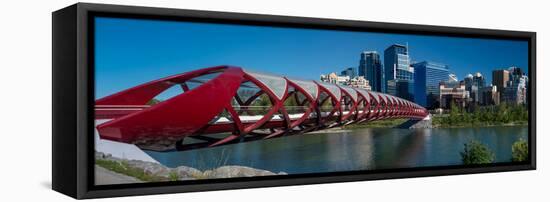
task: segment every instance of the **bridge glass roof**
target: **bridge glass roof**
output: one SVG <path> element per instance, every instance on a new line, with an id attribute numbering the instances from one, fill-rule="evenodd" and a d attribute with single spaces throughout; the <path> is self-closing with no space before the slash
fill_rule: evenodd
<path id="1" fill-rule="evenodd" d="M 355 101 L 357 101 L 357 92 L 352 88 L 345 86 L 340 86 L 341 88 L 349 94 L 350 94 L 351 98 Z"/>
<path id="2" fill-rule="evenodd" d="M 367 93 L 369 92 L 364 89 L 357 88 L 356 90 L 364 97 L 365 97 L 366 100 L 370 102 L 370 95 Z"/>
<path id="3" fill-rule="evenodd" d="M 387 95 L 388 98 L 390 102 L 394 105 L 396 104 L 396 100 L 395 97 L 391 95 Z"/>
<path id="4" fill-rule="evenodd" d="M 321 85 L 330 91 L 330 93 L 331 93 L 338 99 L 342 98 L 341 97 L 341 92 L 340 88 L 336 85 L 331 83 L 320 82 L 319 84 Z"/>
<path id="5" fill-rule="evenodd" d="M 392 103 L 397 104 L 399 103 L 397 98 L 395 96 L 391 96 L 390 94 L 390 96 Z"/>
<path id="6" fill-rule="evenodd" d="M 381 96 L 383 101 L 386 103 L 384 104 L 389 104 L 388 101 L 388 99 L 386 95 L 382 93 L 380 93 L 379 96 Z"/>
<path id="7" fill-rule="evenodd" d="M 315 99 L 317 98 L 318 90 L 318 86 L 312 81 L 304 80 L 292 79 L 288 79 L 291 81 L 302 88 L 308 93 Z"/>
<path id="8" fill-rule="evenodd" d="M 373 91 L 369 92 L 371 93 L 373 98 L 375 99 L 377 103 L 380 103 L 379 97 L 377 92 Z"/>
<path id="9" fill-rule="evenodd" d="M 278 99 L 282 99 L 286 91 L 287 85 L 287 84 L 286 80 L 282 77 L 268 74 L 249 71 L 245 71 L 247 74 L 253 77 L 269 88 L 277 97 Z"/>
<path id="10" fill-rule="evenodd" d="M 237 96 L 244 102 L 251 98 L 255 94 L 261 90 L 260 88 L 250 81 L 245 81 L 247 82 L 242 83 L 237 91 Z"/>

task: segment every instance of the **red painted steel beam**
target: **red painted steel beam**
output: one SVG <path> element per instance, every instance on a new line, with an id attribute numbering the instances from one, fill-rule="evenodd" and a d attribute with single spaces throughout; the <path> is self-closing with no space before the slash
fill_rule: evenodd
<path id="1" fill-rule="evenodd" d="M 356 122 L 398 118 L 420 119 L 428 115 L 427 110 L 410 101 L 376 92 L 369 92 L 349 87 L 341 87 L 331 84 L 326 87 L 318 82 L 314 81 L 316 95 L 312 95 L 302 85 L 284 77 L 272 77 L 284 82 L 284 86 L 268 86 L 273 84 L 243 70 L 239 67 L 225 66 L 216 66 L 167 77 L 142 84 L 97 100 L 95 109 L 96 119 L 105 119 L 105 122 L 97 126 L 101 138 L 140 145 L 158 142 L 180 141 L 186 137 L 195 137 L 208 141 L 204 146 L 216 146 L 230 143 L 277 137 Z M 233 98 L 239 106 L 240 110 L 248 111 L 252 103 L 262 95 L 269 97 L 271 108 L 258 119 L 252 122 L 243 122 L 242 118 L 232 105 Z M 174 85 L 180 85 L 184 92 L 169 99 L 151 106 L 146 104 L 153 98 Z M 247 100 L 243 100 L 236 94 L 244 82 L 251 82 L 260 90 Z M 299 118 L 292 118 L 283 103 L 290 97 L 294 98 L 304 113 Z M 185 82 L 195 78 L 217 72 L 217 76 L 192 89 Z M 202 136 L 206 134 L 229 132 L 227 137 L 218 139 Z M 331 102 L 332 108 L 324 117 L 321 106 L 327 102 Z M 273 87 L 284 87 L 284 93 L 278 92 L 273 92 Z M 342 104 L 347 106 L 348 114 L 343 114 Z M 302 94 L 306 98 L 300 101 L 297 93 Z M 221 118 L 230 119 L 224 122 L 215 122 Z M 266 134 L 256 130 L 267 130 L 272 131 Z M 220 115 L 223 111 L 228 113 L 225 118 Z M 290 86 L 295 90 L 289 92 Z M 322 93 L 328 96 L 322 98 Z M 332 93 L 336 89 L 337 95 Z M 312 90 L 310 85 L 308 90 Z"/>

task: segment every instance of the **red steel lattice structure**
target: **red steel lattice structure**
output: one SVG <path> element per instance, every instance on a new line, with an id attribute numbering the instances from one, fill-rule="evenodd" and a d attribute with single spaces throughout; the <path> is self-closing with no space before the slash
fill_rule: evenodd
<path id="1" fill-rule="evenodd" d="M 428 111 L 415 103 L 391 95 L 327 83 L 295 79 L 243 70 L 239 67 L 227 66 L 218 66 L 193 71 L 168 77 L 142 84 L 97 100 L 95 104 L 96 128 L 101 138 L 133 144 L 145 149 L 160 150 L 178 149 L 183 150 L 278 137 L 305 133 L 311 131 L 343 125 L 368 121 L 399 118 L 422 119 L 428 115 Z M 174 86 L 180 88 L 183 92 L 158 103 L 150 104 L 155 97 Z"/>

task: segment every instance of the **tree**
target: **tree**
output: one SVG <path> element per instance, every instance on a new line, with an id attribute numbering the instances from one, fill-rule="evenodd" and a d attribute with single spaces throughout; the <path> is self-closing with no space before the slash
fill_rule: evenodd
<path id="1" fill-rule="evenodd" d="M 515 162 L 522 162 L 527 160 L 528 158 L 528 142 L 523 139 L 521 139 L 517 141 L 512 145 L 512 161 Z"/>
<path id="2" fill-rule="evenodd" d="M 450 103 L 450 107 L 449 122 L 451 124 L 457 124 L 455 123 L 459 122 L 459 111 L 458 107 L 455 102 L 451 101 Z"/>
<path id="3" fill-rule="evenodd" d="M 464 151 L 460 153 L 462 157 L 463 164 L 467 165 L 478 164 L 485 164 L 494 162 L 495 156 L 495 154 L 485 145 L 475 140 L 471 140 L 471 141 L 465 144 L 464 145 Z"/>
<path id="4" fill-rule="evenodd" d="M 156 98 L 152 99 L 146 103 L 146 104 L 151 106 L 159 103 L 163 101 L 162 100 L 156 99 L 154 99 Z"/>
<path id="5" fill-rule="evenodd" d="M 252 108 L 253 109 L 248 111 L 250 115 L 263 115 L 267 113 L 272 106 L 272 103 L 268 95 L 264 93 L 255 99 L 252 104 L 249 105 L 252 107 Z"/>

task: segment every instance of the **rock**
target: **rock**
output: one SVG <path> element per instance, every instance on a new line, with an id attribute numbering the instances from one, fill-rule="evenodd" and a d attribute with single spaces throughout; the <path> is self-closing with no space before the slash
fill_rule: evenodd
<path id="1" fill-rule="evenodd" d="M 129 160 L 131 161 L 126 161 L 129 167 L 135 168 L 143 170 L 146 174 L 162 177 L 168 178 L 171 172 L 171 169 L 159 164 L 155 163 L 142 161 L 136 160 Z"/>
<path id="2" fill-rule="evenodd" d="M 396 128 L 405 129 L 424 129 L 433 128 L 432 125 L 432 121 L 431 116 L 429 116 L 424 119 L 420 120 L 418 120 L 412 119 L 405 122 L 396 127 Z"/>
<path id="3" fill-rule="evenodd" d="M 148 164 L 144 166 L 143 171 L 148 174 L 158 176 L 166 177 L 169 175 L 170 171 L 170 169 L 161 165 L 155 164 Z"/>
<path id="4" fill-rule="evenodd" d="M 96 152 L 95 154 L 95 158 L 98 159 L 103 159 L 104 158 L 104 154 L 100 152 Z"/>
<path id="5" fill-rule="evenodd" d="M 107 154 L 100 152 L 95 152 L 95 158 L 98 159 L 104 159 L 111 158 L 112 156 L 111 154 Z"/>
<path id="6" fill-rule="evenodd" d="M 211 173 L 207 176 L 210 178 L 224 178 L 241 177 L 245 177 L 262 176 L 277 175 L 274 173 L 269 171 L 242 166 L 222 166 L 211 171 Z"/>
<path id="7" fill-rule="evenodd" d="M 203 173 L 199 170 L 191 167 L 184 166 L 180 166 L 172 170 L 178 175 L 180 179 L 183 178 L 187 179 L 188 178 L 196 179 L 197 177 L 202 176 Z"/>
<path id="8" fill-rule="evenodd" d="M 207 170 L 203 172 L 201 176 L 206 179 L 212 178 L 214 177 L 211 177 L 213 173 L 213 171 L 211 170 Z"/>
<path id="9" fill-rule="evenodd" d="M 142 170 L 149 175 L 159 177 L 163 180 L 170 180 L 173 174 L 176 173 L 179 180 L 187 180 L 206 179 L 221 178 L 244 177 L 279 175 L 288 175 L 284 172 L 274 173 L 269 171 L 243 166 L 224 166 L 209 170 L 203 172 L 194 168 L 186 166 L 181 166 L 174 168 L 169 168 L 163 165 L 156 163 L 138 160 L 134 160 L 120 159 L 100 152 L 96 152 L 95 157 L 97 159 L 101 159 L 123 163 L 131 168 Z"/>

